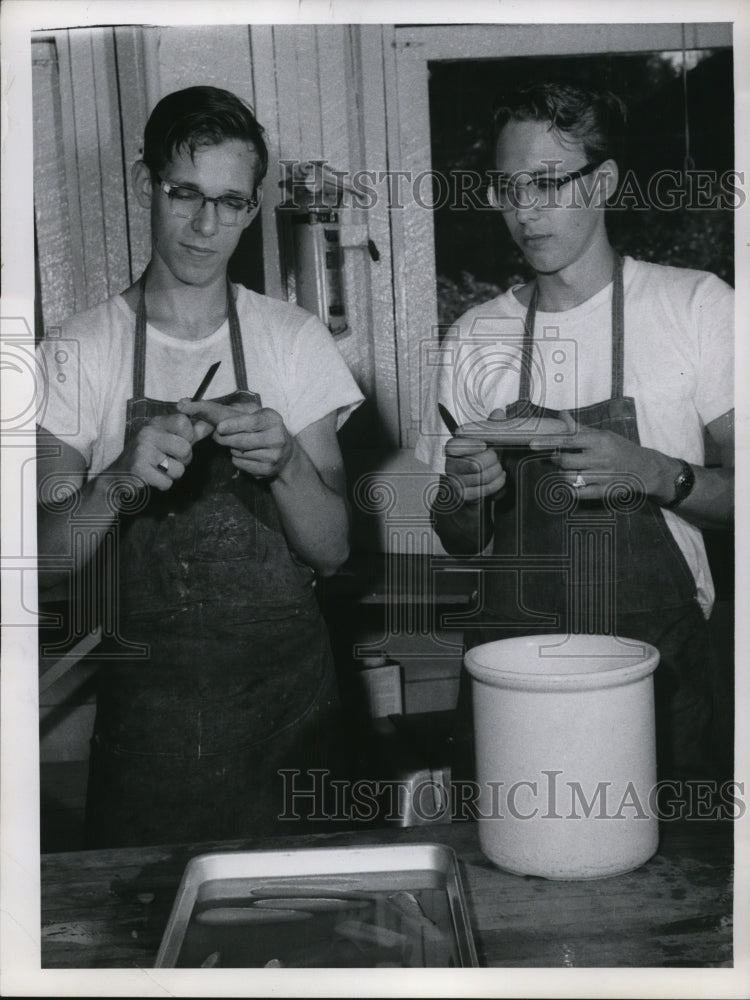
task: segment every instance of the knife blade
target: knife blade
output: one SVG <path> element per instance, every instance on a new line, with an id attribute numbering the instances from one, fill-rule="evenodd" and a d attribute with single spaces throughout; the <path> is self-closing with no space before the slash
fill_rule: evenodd
<path id="1" fill-rule="evenodd" d="M 454 436 L 458 426 L 457 422 L 453 416 L 442 403 L 438 403 L 438 408 L 442 421 L 451 435 Z"/>
<path id="2" fill-rule="evenodd" d="M 222 361 L 217 361 L 209 367 L 191 401 L 200 401 L 203 397 L 215 375 Z"/>

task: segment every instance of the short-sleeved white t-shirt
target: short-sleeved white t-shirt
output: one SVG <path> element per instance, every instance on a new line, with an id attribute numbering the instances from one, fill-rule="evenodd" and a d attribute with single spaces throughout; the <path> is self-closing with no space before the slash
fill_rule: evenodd
<path id="1" fill-rule="evenodd" d="M 123 449 L 127 400 L 133 396 L 132 378 L 135 314 L 120 294 L 97 306 L 76 315 L 64 324 L 60 337 L 43 341 L 38 351 L 48 387 L 46 402 L 39 422 L 42 427 L 78 450 L 84 456 L 90 476 L 108 467 Z M 278 411 L 292 436 L 333 411 L 337 412 L 337 429 L 364 399 L 328 330 L 316 317 L 293 304 L 263 296 L 238 285 L 236 301 L 249 388 L 260 395 L 262 405 Z M 193 395 L 211 364 L 222 361 L 206 395 L 214 399 L 237 389 L 230 344 L 228 321 L 212 334 L 196 341 L 172 337 L 147 325 L 145 396 L 170 402 Z"/>
<path id="2" fill-rule="evenodd" d="M 703 430 L 704 426 L 733 408 L 734 362 L 734 313 L 732 288 L 708 272 L 640 262 L 626 256 L 623 275 L 625 299 L 624 395 L 634 397 L 641 445 L 698 465 L 705 462 Z M 444 446 L 450 435 L 440 421 L 436 402 L 441 401 L 460 423 L 486 418 L 495 409 L 508 407 L 519 395 L 521 348 L 526 307 L 516 298 L 516 288 L 466 312 L 447 334 L 437 361 L 433 354 L 421 432 L 415 456 L 439 473 L 444 470 Z M 532 402 L 557 410 L 583 407 L 611 397 L 611 324 L 612 284 L 581 304 L 565 312 L 537 312 L 530 392 Z M 715 596 L 701 531 L 667 509 L 663 514 L 695 577 L 699 602 L 708 615 Z"/>

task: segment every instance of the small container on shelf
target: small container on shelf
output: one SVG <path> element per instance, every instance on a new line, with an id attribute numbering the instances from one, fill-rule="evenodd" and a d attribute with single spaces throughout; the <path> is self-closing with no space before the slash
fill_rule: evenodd
<path id="1" fill-rule="evenodd" d="M 374 650 L 360 657 L 358 675 L 365 704 L 371 719 L 382 718 L 386 716 L 403 714 L 402 668 L 398 662 L 389 659 L 386 650 Z"/>

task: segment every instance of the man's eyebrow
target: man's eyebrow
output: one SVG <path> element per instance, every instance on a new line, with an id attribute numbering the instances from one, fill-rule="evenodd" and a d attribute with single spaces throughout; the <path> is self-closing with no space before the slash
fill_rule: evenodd
<path id="1" fill-rule="evenodd" d="M 245 191 L 242 191 L 238 189 L 231 189 L 224 192 L 218 197 L 227 196 L 234 197 L 238 197 L 242 198 L 246 200 L 251 200 L 253 194 L 249 194 Z"/>

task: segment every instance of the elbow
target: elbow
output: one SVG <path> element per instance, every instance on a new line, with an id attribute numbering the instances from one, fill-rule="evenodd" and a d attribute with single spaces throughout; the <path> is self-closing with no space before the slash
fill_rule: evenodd
<path id="1" fill-rule="evenodd" d="M 317 575 L 322 578 L 333 577 L 349 559 L 351 548 L 350 540 L 351 528 L 351 517 L 348 503 L 342 497 L 341 502 L 340 517 L 332 520 L 324 544 L 319 547 L 313 567 Z"/>
<path id="2" fill-rule="evenodd" d="M 327 578 L 334 577 L 343 564 L 343 562 L 339 564 L 329 563 L 317 567 L 317 575 L 321 578 Z"/>
<path id="3" fill-rule="evenodd" d="M 348 537 L 343 537 L 334 544 L 327 548 L 314 562 L 313 567 L 316 573 L 320 577 L 330 577 L 336 574 L 347 561 L 350 554 L 350 545 Z"/>

